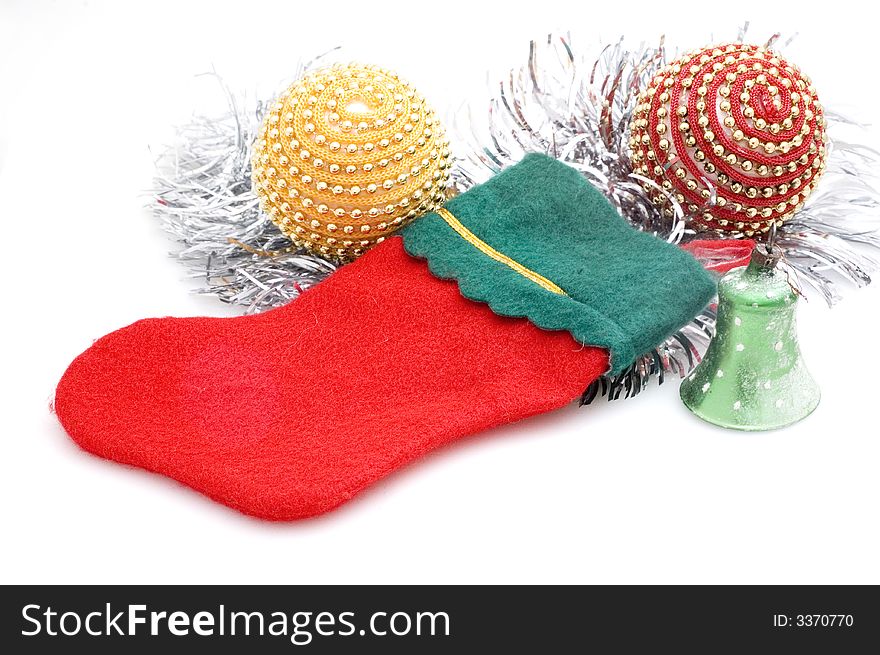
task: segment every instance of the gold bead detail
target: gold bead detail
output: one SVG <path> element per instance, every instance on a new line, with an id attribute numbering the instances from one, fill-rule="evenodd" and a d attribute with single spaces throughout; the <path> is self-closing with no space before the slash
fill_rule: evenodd
<path id="1" fill-rule="evenodd" d="M 394 73 L 371 65 L 339 64 L 309 72 L 283 92 L 268 114 L 252 148 L 252 185 L 263 209 L 287 237 L 313 253 L 349 262 L 390 233 L 439 205 L 444 200 L 450 169 L 449 143 L 437 117 L 419 93 Z M 337 240 L 338 233 L 359 235 L 359 240 Z M 308 234 L 298 223 L 306 224 L 311 230 Z M 291 205 L 297 209 L 291 221 Z M 275 189 L 285 189 L 281 196 Z"/>

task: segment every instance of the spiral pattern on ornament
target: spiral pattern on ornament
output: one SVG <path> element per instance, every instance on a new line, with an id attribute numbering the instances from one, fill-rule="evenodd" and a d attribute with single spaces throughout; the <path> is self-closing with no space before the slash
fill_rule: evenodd
<path id="1" fill-rule="evenodd" d="M 800 209 L 825 169 L 826 139 L 824 114 L 810 79 L 796 67 L 768 49 L 748 44 L 729 44 L 684 55 L 659 71 L 640 95 L 631 126 L 630 153 L 633 170 L 663 188 L 663 194 L 651 183 L 643 186 L 666 215 L 673 216 L 673 197 L 684 210 L 687 217 L 701 228 L 752 236 L 782 223 Z"/>
<path id="2" fill-rule="evenodd" d="M 443 202 L 449 174 L 449 147 L 442 126 L 422 96 L 392 72 L 377 67 L 351 64 L 334 66 L 309 73 L 289 87 L 270 108 L 253 148 L 252 182 L 263 209 L 295 245 L 325 257 L 347 261 L 359 255 L 397 229 Z"/>

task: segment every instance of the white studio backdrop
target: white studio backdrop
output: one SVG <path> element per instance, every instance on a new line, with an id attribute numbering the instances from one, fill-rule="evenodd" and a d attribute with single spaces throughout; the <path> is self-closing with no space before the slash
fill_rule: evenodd
<path id="1" fill-rule="evenodd" d="M 214 299 L 195 296 L 181 266 L 166 255 L 172 245 L 145 208 L 156 150 L 194 111 L 223 105 L 215 83 L 196 75 L 215 69 L 233 89 L 270 96 L 299 60 L 341 44 L 352 57 L 399 70 L 447 116 L 485 94 L 486 73 L 521 64 L 531 40 L 554 30 L 571 30 L 583 45 L 593 38 L 655 41 L 661 33 L 684 50 L 735 35 L 740 24 L 752 17 L 751 34 L 762 41 L 776 31 L 799 36 L 785 52 L 812 77 L 825 104 L 870 122 L 880 120 L 880 96 L 873 75 L 874 24 L 860 19 L 859 3 L 835 2 L 833 12 L 807 7 L 694 3 L 662 11 L 656 3 L 508 2 L 383 3 L 203 2 L 32 2 L 3 0 L 0 4 L 0 218 L 4 227 L 1 410 L 0 582 L 137 582 L 326 583 L 337 582 L 880 583 L 879 475 L 873 339 L 880 314 L 880 287 L 852 292 L 832 311 L 816 300 L 800 308 L 800 337 L 807 360 L 824 393 L 817 413 L 790 429 L 762 434 L 727 432 L 701 423 L 679 404 L 675 381 L 628 401 L 568 409 L 469 438 L 395 474 L 340 510 L 303 523 L 269 524 L 246 518 L 164 478 L 99 460 L 82 452 L 67 438 L 48 408 L 55 384 L 72 358 L 105 333 L 145 316 L 236 314 Z"/>

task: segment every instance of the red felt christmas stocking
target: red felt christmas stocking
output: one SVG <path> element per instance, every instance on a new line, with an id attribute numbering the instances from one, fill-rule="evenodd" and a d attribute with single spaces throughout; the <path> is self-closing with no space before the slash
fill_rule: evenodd
<path id="1" fill-rule="evenodd" d="M 142 320 L 104 337 L 73 361 L 57 387 L 55 407 L 64 428 L 82 448 L 99 456 L 162 473 L 244 513 L 273 520 L 299 519 L 328 511 L 392 471 L 431 450 L 469 434 L 567 405 L 602 373 L 623 368 L 701 310 L 714 293 L 713 281 L 690 254 L 630 228 L 577 172 L 547 157 L 531 156 L 492 180 L 448 202 L 446 209 L 422 218 L 284 307 L 258 315 L 235 318 L 167 318 Z"/>

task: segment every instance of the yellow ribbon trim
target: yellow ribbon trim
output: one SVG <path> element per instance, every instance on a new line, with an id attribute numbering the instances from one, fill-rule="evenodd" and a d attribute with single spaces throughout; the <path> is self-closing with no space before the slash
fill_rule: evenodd
<path id="1" fill-rule="evenodd" d="M 561 288 L 548 279 L 526 267 L 493 248 L 474 234 L 466 227 L 450 212 L 444 208 L 439 208 L 434 211 L 456 232 L 465 240 L 487 256 L 507 266 L 513 270 L 546 290 L 558 295 L 569 295 Z"/>

